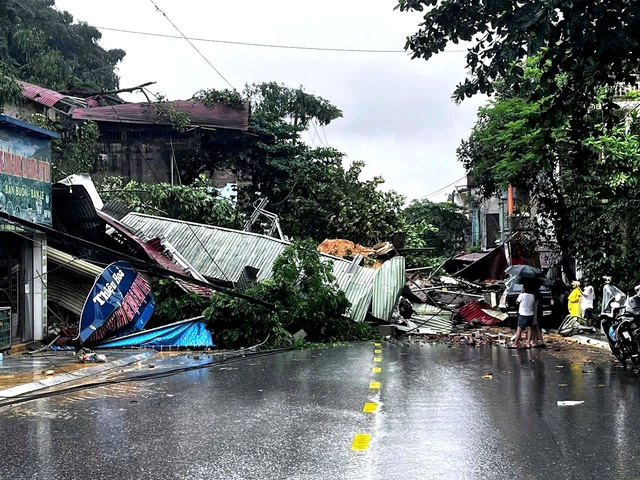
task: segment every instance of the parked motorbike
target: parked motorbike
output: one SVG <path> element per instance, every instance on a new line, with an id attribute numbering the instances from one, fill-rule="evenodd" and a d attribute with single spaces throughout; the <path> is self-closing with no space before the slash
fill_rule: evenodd
<path id="1" fill-rule="evenodd" d="M 601 313 L 599 317 L 602 332 L 606 337 L 612 352 L 626 369 L 627 360 L 636 365 L 640 365 L 640 286 L 636 287 L 636 295 L 629 298 L 620 290 L 616 287 L 607 283 L 604 287 Z"/>

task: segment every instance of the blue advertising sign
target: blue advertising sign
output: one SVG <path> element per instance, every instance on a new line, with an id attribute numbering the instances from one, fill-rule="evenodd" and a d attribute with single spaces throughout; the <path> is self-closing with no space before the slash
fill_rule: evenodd
<path id="1" fill-rule="evenodd" d="M 84 305 L 80 320 L 79 337 L 81 343 L 93 343 L 111 336 L 129 334 L 142 330 L 155 309 L 155 302 L 149 281 L 142 275 L 138 273 L 132 265 L 122 260 L 109 265 L 97 279 Z"/>

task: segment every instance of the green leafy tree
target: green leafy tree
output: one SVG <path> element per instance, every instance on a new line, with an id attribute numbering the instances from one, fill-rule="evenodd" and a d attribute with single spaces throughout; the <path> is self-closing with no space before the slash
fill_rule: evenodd
<path id="1" fill-rule="evenodd" d="M 637 126 L 637 114 L 631 111 L 629 124 L 622 123 L 607 133 L 589 138 L 586 143 L 598 160 L 592 163 L 593 173 L 578 179 L 581 190 L 572 203 L 574 222 L 578 227 L 576 233 L 576 256 L 585 272 L 599 283 L 602 275 L 610 275 L 615 283 L 629 292 L 639 282 L 637 274 L 640 268 L 640 257 L 637 253 L 637 244 L 640 237 L 640 192 L 638 188 L 638 180 L 640 176 L 640 139 Z"/>
<path id="2" fill-rule="evenodd" d="M 11 0 L 0 3 L 0 59 L 4 62 L 14 75 L 25 81 L 35 83 L 48 88 L 63 90 L 70 90 L 79 94 L 84 90 L 114 89 L 118 87 L 119 79 L 115 67 L 125 57 L 125 52 L 119 49 L 105 50 L 98 44 L 101 37 L 99 30 L 83 22 L 75 23 L 71 14 L 56 10 L 53 0 Z"/>
<path id="3" fill-rule="evenodd" d="M 19 104 L 22 100 L 22 90 L 19 84 L 17 83 L 12 71 L 6 63 L 0 60 L 0 115 L 4 110 L 5 105 L 10 104 Z"/>
<path id="4" fill-rule="evenodd" d="M 60 138 L 52 140 L 51 145 L 52 167 L 52 178 L 55 183 L 69 175 L 77 173 L 90 173 L 95 170 L 96 148 L 99 137 L 99 130 L 97 124 L 91 121 L 76 122 L 63 118 L 55 122 L 40 114 L 35 114 L 28 117 L 27 121 L 33 124 L 61 134 Z"/>
<path id="5" fill-rule="evenodd" d="M 477 121 L 468 140 L 463 142 L 458 150 L 458 157 L 485 195 L 489 196 L 510 185 L 530 193 L 535 205 L 535 211 L 519 212 L 543 220 L 530 222 L 529 226 L 542 243 L 556 241 L 564 260 L 564 269 L 570 278 L 574 273 L 569 259 L 576 254 L 574 219 L 571 209 L 572 197 L 576 196 L 575 182 L 580 173 L 571 162 L 571 153 L 576 150 L 576 142 L 571 139 L 569 121 L 560 114 L 548 115 L 544 108 L 545 98 L 534 100 L 531 91 L 535 91 L 541 72 L 535 67 L 525 66 L 530 83 L 527 91 L 522 90 L 516 97 L 509 90 L 499 95 L 486 106 L 479 109 Z"/>
<path id="6" fill-rule="evenodd" d="M 456 88 L 455 97 L 460 100 L 478 93 L 490 94 L 496 91 L 496 79 L 502 79 L 516 90 L 527 85 L 522 61 L 536 54 L 539 67 L 545 66 L 540 81 L 541 96 L 549 96 L 549 105 L 570 115 L 575 120 L 586 113 L 602 87 L 612 87 L 620 83 L 635 83 L 640 45 L 636 38 L 640 27 L 640 4 L 626 0 L 587 0 L 570 2 L 563 0 L 532 0 L 524 2 L 515 2 L 508 0 L 400 0 L 397 7 L 402 11 L 424 11 L 424 18 L 418 31 L 407 38 L 406 48 L 412 52 L 414 58 L 428 59 L 445 49 L 448 43 L 471 42 L 466 59 L 470 76 Z M 567 75 L 569 82 L 557 82 L 558 75 Z M 609 102 L 605 102 L 605 107 L 616 108 Z"/>
<path id="7" fill-rule="evenodd" d="M 446 257 L 462 250 L 466 245 L 470 223 L 466 217 L 462 208 L 451 203 L 436 203 L 424 200 L 413 202 L 402 211 L 407 223 L 407 228 L 417 235 L 423 247 L 412 247 L 416 248 L 433 247 L 433 256 Z M 415 239 L 410 243 L 415 244 Z"/>
<path id="8" fill-rule="evenodd" d="M 251 182 L 243 202 L 246 214 L 250 214 L 258 192 L 270 200 L 269 210 L 279 215 L 285 234 L 299 238 L 312 238 L 319 242 L 328 237 L 346 238 L 364 244 L 374 244 L 389 237 L 400 225 L 400 212 L 404 199 L 395 192 L 385 192 L 379 189 L 384 180 L 379 177 L 369 181 L 359 180 L 364 163 L 355 161 L 348 169 L 343 166 L 344 154 L 330 147 L 311 147 L 301 140 L 306 129 L 321 127 L 342 116 L 342 112 L 325 99 L 305 92 L 303 88 L 291 88 L 273 82 L 247 85 L 242 95 L 233 91 L 202 90 L 195 97 L 210 105 L 221 103 L 237 108 L 249 101 L 252 108 L 249 133 L 231 142 L 222 136 L 206 150 L 207 160 L 199 166 L 190 164 L 182 170 L 196 171 L 200 170 L 232 169 Z"/>
<path id="9" fill-rule="evenodd" d="M 566 260 L 570 257 L 577 257 L 584 272 L 597 281 L 603 275 L 612 275 L 615 281 L 627 288 L 638 281 L 634 277 L 638 260 L 633 252 L 633 244 L 640 234 L 635 221 L 640 212 L 636 191 L 639 160 L 636 113 L 632 110 L 620 116 L 612 128 L 605 125 L 599 108 L 602 97 L 593 99 L 592 114 L 583 121 L 591 135 L 580 141 L 574 138 L 568 116 L 547 112 L 544 98 L 521 91 L 519 96 L 500 95 L 479 111 L 478 120 L 469 139 L 461 144 L 458 156 L 485 194 L 489 195 L 510 184 L 531 192 L 534 199 L 533 211 L 527 212 L 537 219 L 530 225 L 540 242 L 554 240 Z M 528 88 L 535 90 L 539 69 L 526 67 L 530 81 Z M 583 152 L 582 163 L 578 165 L 572 159 L 576 151 Z M 563 266 L 570 277 L 573 273 L 567 260 Z"/>
<path id="10" fill-rule="evenodd" d="M 344 293 L 338 289 L 332 270 L 332 264 L 322 260 L 314 243 L 310 241 L 297 241 L 287 247 L 274 263 L 272 279 L 261 283 L 244 293 L 272 301 L 276 308 L 272 311 L 260 306 L 253 305 L 241 299 L 233 299 L 216 295 L 205 312 L 205 316 L 217 342 L 224 348 L 246 347 L 261 343 L 268 338 L 267 345 L 271 347 L 284 347 L 292 344 L 292 334 L 303 328 L 308 335 L 308 340 L 314 342 L 359 339 L 368 331 L 368 327 L 358 326 L 345 317 L 349 304 Z"/>
<path id="11" fill-rule="evenodd" d="M 241 220 L 234 206 L 228 201 L 220 197 L 208 177 L 203 174 L 189 185 L 171 185 L 167 183 L 149 184 L 133 181 L 126 182 L 122 177 L 107 177 L 102 184 L 100 193 L 105 201 L 113 199 L 120 201 L 133 211 L 153 215 L 157 215 L 186 221 L 232 228 L 237 228 Z"/>
<path id="12" fill-rule="evenodd" d="M 424 21 L 416 33 L 408 37 L 406 47 L 417 58 L 427 59 L 444 50 L 449 43 L 470 42 L 466 59 L 469 75 L 455 90 L 454 98 L 459 101 L 478 93 L 501 94 L 501 100 L 509 98 L 519 117 L 510 122 L 506 120 L 512 113 L 506 103 L 492 105 L 492 120 L 504 116 L 505 133 L 500 140 L 506 151 L 501 167 L 482 169 L 486 176 L 481 182 L 493 177 L 515 177 L 537 185 L 542 199 L 542 214 L 550 221 L 565 259 L 583 249 L 576 242 L 582 223 L 573 216 L 579 197 L 592 189 L 598 156 L 589 146 L 587 139 L 608 135 L 618 123 L 621 111 L 615 101 L 619 84 L 634 85 L 637 80 L 638 67 L 636 59 L 640 51 L 637 33 L 640 26 L 640 4 L 626 0 L 590 0 L 569 2 L 562 0 L 535 0 L 524 2 L 500 0 L 399 0 L 398 9 L 405 11 L 424 11 Z M 462 158 L 481 158 L 484 151 L 473 138 L 463 148 Z M 532 78 L 526 66 L 538 68 L 539 76 Z M 479 128 L 488 131 L 482 124 L 482 111 Z M 511 147 L 508 143 L 509 138 L 516 143 Z M 567 262 L 564 268 L 572 275 Z M 523 146 L 533 147 L 525 153 Z"/>

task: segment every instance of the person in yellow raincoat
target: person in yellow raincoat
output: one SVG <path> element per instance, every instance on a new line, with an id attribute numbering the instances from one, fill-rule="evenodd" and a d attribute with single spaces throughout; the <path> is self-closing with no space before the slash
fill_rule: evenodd
<path id="1" fill-rule="evenodd" d="M 577 281 L 573 281 L 571 285 L 572 286 L 572 290 L 568 298 L 568 310 L 570 316 L 581 316 L 581 301 L 582 293 L 580 289 L 580 283 Z"/>

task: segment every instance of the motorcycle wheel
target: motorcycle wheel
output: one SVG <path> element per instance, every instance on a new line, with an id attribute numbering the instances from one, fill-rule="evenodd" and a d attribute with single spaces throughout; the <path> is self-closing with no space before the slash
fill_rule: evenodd
<path id="1" fill-rule="evenodd" d="M 611 352 L 612 352 L 622 365 L 625 370 L 626 368 L 626 356 L 624 352 L 621 348 L 616 345 L 616 343 L 611 340 L 607 334 L 606 337 L 609 344 Z"/>

